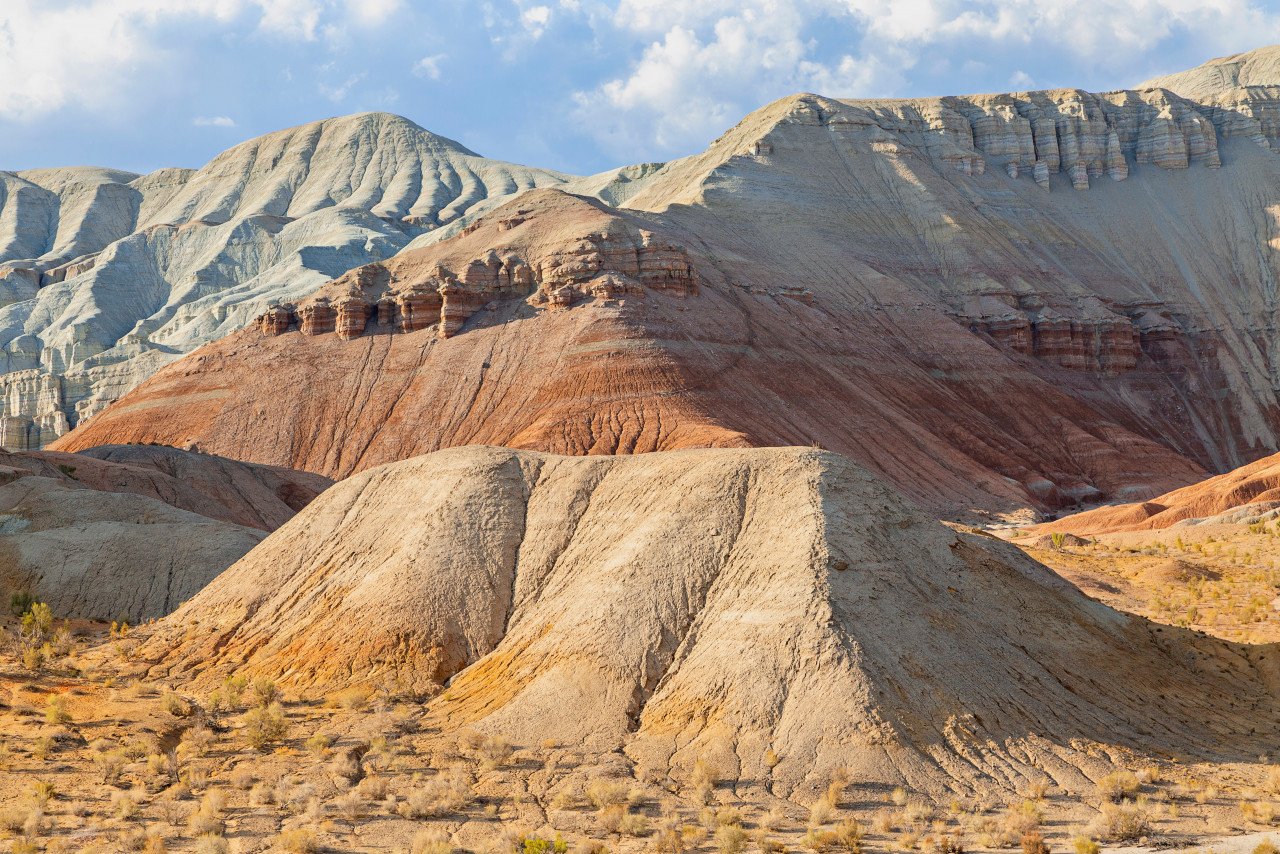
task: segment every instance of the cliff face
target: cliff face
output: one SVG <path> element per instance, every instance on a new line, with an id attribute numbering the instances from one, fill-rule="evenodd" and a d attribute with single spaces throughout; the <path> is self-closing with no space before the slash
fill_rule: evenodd
<path id="1" fill-rule="evenodd" d="M 1074 90 L 899 101 L 841 101 L 804 94 L 754 112 L 698 156 L 569 182 L 564 188 L 605 202 L 545 189 L 524 195 L 468 225 L 451 225 L 390 260 L 342 276 L 310 298 L 280 301 L 250 330 L 181 361 L 58 444 L 70 448 L 115 441 L 158 441 L 338 475 L 449 445 L 483 442 L 572 453 L 622 453 L 713 444 L 818 444 L 854 457 L 927 506 L 954 512 L 1071 506 L 1075 501 L 1152 496 L 1275 450 L 1280 422 L 1275 283 L 1280 267 L 1280 156 L 1269 148 L 1280 126 L 1257 120 L 1277 103 L 1267 88 L 1249 87 L 1226 108 L 1155 88 L 1095 95 Z"/>
<path id="2" fill-rule="evenodd" d="M 101 409 L 175 357 L 246 325 L 273 300 L 300 298 L 347 269 L 394 254 L 417 237 L 491 203 L 494 197 L 564 180 L 555 173 L 488 160 L 394 115 L 366 114 L 318 122 L 264 136 L 227 150 L 200 170 L 165 169 L 145 176 L 88 167 L 0 174 L 0 445 L 9 449 L 38 448 Z"/>

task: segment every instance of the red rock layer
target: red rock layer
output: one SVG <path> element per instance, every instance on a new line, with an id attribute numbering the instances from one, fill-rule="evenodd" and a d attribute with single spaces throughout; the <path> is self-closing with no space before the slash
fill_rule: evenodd
<path id="1" fill-rule="evenodd" d="M 539 191 L 496 211 L 464 235 L 336 280 L 291 312 L 300 320 L 277 335 L 279 311 L 269 312 L 259 326 L 210 345 L 164 370 L 107 411 L 57 444 L 66 450 L 111 441 L 159 442 L 339 476 L 451 445 L 496 444 L 569 454 L 630 453 L 702 446 L 815 444 L 850 455 L 922 503 L 956 512 L 975 507 L 1061 506 L 1082 498 L 1140 490 L 1152 493 L 1195 479 L 1204 472 L 1192 459 L 1144 435 L 1141 418 L 1110 401 L 1098 375 L 1073 371 L 1075 390 L 1035 372 L 1056 369 L 994 346 L 937 308 L 888 303 L 872 306 L 830 289 L 818 293 L 791 280 L 774 285 L 740 286 L 734 268 L 692 251 L 693 236 L 657 235 L 647 224 L 557 191 Z M 362 336 L 350 339 L 321 331 L 314 306 L 356 298 L 375 308 Z M 1121 377 L 1130 389 L 1164 381 L 1149 358 Z"/>
<path id="2" fill-rule="evenodd" d="M 1249 504 L 1268 502 L 1280 503 L 1280 453 L 1259 460 L 1222 475 L 1216 476 L 1146 501 L 1102 507 L 1069 516 L 1040 527 L 1047 531 L 1059 531 L 1083 535 L 1168 528 L 1183 520 L 1215 516 Z"/>

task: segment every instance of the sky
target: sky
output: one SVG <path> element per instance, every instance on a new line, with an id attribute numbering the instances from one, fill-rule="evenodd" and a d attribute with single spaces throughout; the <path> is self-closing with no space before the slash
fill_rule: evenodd
<path id="1" fill-rule="evenodd" d="M 585 175 L 628 163 L 665 160 L 699 151 L 748 112 L 778 97 L 805 90 L 835 97 L 908 97 L 1072 86 L 1097 91 L 1121 88 L 1216 57 L 1280 42 L 1280 0 L 482 0 L 0 0 L 0 170 L 92 164 L 142 172 L 166 166 L 198 167 L 226 148 L 260 134 L 322 118 L 372 110 L 394 112 L 489 157 Z"/>

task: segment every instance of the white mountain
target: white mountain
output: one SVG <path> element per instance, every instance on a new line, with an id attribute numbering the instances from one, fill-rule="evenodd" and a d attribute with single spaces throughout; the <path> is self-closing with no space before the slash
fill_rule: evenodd
<path id="1" fill-rule="evenodd" d="M 13 450 L 42 446 L 105 406 L 176 357 L 244 326 L 269 304 L 301 297 L 350 268 L 390 256 L 419 236 L 526 189 L 563 183 L 569 176 L 488 159 L 396 115 L 368 113 L 316 122 L 262 136 L 228 149 L 199 170 L 164 169 L 145 175 L 92 167 L 0 172 L 0 445 Z"/>

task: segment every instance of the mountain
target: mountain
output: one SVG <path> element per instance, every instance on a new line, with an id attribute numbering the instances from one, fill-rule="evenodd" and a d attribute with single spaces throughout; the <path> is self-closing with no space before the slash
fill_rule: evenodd
<path id="1" fill-rule="evenodd" d="M 148 681 L 176 679 L 191 689 L 218 685 L 227 674 L 267 675 L 290 687 L 323 690 L 363 684 L 414 688 L 429 697 L 427 731 L 498 733 L 520 745 L 553 742 L 598 755 L 624 749 L 636 779 L 686 781 L 696 761 L 734 770 L 738 798 L 820 791 L 834 768 L 845 767 L 861 785 L 905 785 L 923 793 L 1017 791 L 1038 780 L 1080 792 L 1113 766 L 1152 755 L 1251 762 L 1268 741 L 1258 722 L 1276 718 L 1280 671 L 1265 656 L 1184 630 L 1161 627 L 1101 606 L 1006 542 L 943 527 L 847 459 L 811 448 L 719 449 L 614 457 L 564 457 L 505 449 L 471 447 L 444 451 L 367 471 L 338 483 L 159 625 L 137 652 Z"/>
<path id="2" fill-rule="evenodd" d="M 59 617 L 138 621 L 166 614 L 255 547 L 271 531 L 288 520 L 330 484 L 324 477 L 161 447 L 107 447 L 76 454 L 45 452 L 14 454 L 0 452 L 0 592 L 26 592 L 49 604 Z"/>
<path id="3" fill-rule="evenodd" d="M 243 327 L 272 302 L 298 298 L 350 268 L 391 255 L 421 235 L 512 192 L 561 182 L 565 175 L 486 159 L 397 115 L 369 113 L 316 122 L 255 138 L 220 154 L 199 170 L 165 169 L 143 176 L 108 169 L 82 168 L 0 172 L 0 419 L 0 445 L 17 450 L 43 446 L 107 405 L 163 365 L 205 343 Z"/>
<path id="4" fill-rule="evenodd" d="M 699 156 L 631 168 L 528 193 L 384 261 L 350 272 L 306 299 L 281 302 L 250 328 L 176 363 L 57 445 L 66 450 L 113 442 L 158 442 L 343 477 L 364 468 L 448 446 L 478 442 L 569 453 L 623 453 L 711 445 L 815 444 L 850 455 L 924 505 L 953 514 L 1070 507 L 1082 502 L 1147 498 L 1276 450 L 1278 417 L 1274 324 L 1280 159 L 1269 147 L 1280 126 L 1256 119 L 1276 103 L 1270 90 L 1253 87 L 1230 113 L 1159 88 L 1096 94 L 1073 90 L 894 101 L 840 101 L 807 94 L 783 99 L 750 115 Z"/>

